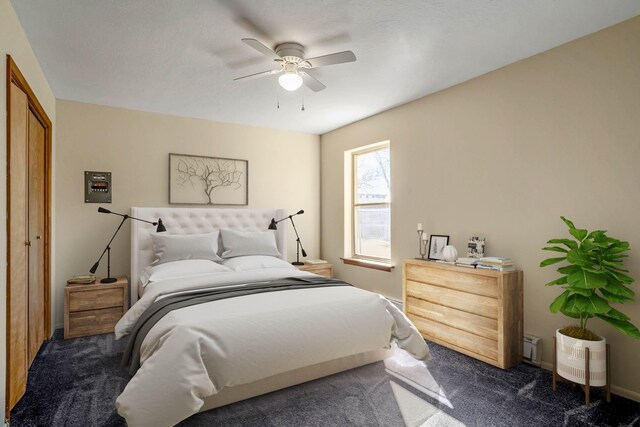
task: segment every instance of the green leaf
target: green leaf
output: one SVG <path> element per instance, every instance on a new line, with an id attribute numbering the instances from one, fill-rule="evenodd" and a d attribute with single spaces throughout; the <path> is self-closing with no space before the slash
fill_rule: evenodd
<path id="1" fill-rule="evenodd" d="M 574 265 L 568 265 L 570 266 L 566 266 L 558 268 L 557 271 L 562 274 L 566 274 L 568 275 L 577 272 L 582 271 L 582 267 Z"/>
<path id="2" fill-rule="evenodd" d="M 593 230 L 587 237 L 587 239 L 594 240 L 598 240 L 602 239 L 603 235 L 606 239 L 606 237 L 605 233 L 608 231 L 604 230 Z"/>
<path id="3" fill-rule="evenodd" d="M 562 244 L 570 248 L 571 249 L 576 249 L 578 248 L 578 244 L 573 240 L 569 239 L 552 239 L 547 242 L 549 244 Z"/>
<path id="4" fill-rule="evenodd" d="M 607 274 L 613 277 L 617 280 L 623 283 L 630 284 L 634 283 L 634 279 L 623 273 L 614 271 L 612 270 L 607 270 Z"/>
<path id="5" fill-rule="evenodd" d="M 567 257 L 562 257 L 558 258 L 549 258 L 544 260 L 540 263 L 540 267 L 543 267 L 561 262 L 567 259 L 565 258 Z"/>
<path id="6" fill-rule="evenodd" d="M 549 247 L 544 247 L 543 250 L 559 252 L 566 253 L 570 252 L 568 250 L 557 246 L 551 246 Z"/>
<path id="7" fill-rule="evenodd" d="M 601 274 L 596 274 L 592 272 L 581 269 L 577 271 L 568 275 L 568 283 L 573 286 L 590 289 L 595 289 L 603 287 L 607 284 L 606 278 Z"/>
<path id="8" fill-rule="evenodd" d="M 573 222 L 563 216 L 561 216 L 562 221 L 571 229 L 575 229 Z"/>
<path id="9" fill-rule="evenodd" d="M 623 303 L 629 302 L 633 302 L 635 300 L 632 298 L 620 295 L 617 295 L 606 290 L 607 289 L 601 288 L 603 289 L 599 289 L 599 290 L 605 298 L 612 302 Z"/>
<path id="10" fill-rule="evenodd" d="M 614 246 L 610 246 L 606 248 L 606 254 L 609 255 L 618 254 L 626 251 L 629 250 L 628 244 L 627 247 Z"/>
<path id="11" fill-rule="evenodd" d="M 622 265 L 623 265 L 622 261 L 610 261 L 605 258 L 601 260 L 601 263 L 603 266 L 615 268 L 613 269 L 618 270 L 627 271 L 629 270 L 625 270 L 618 267 Z"/>
<path id="12" fill-rule="evenodd" d="M 609 292 L 619 296 L 633 297 L 635 295 L 634 291 L 628 288 L 624 284 L 608 281 L 604 288 Z"/>
<path id="13" fill-rule="evenodd" d="M 580 295 L 570 294 L 567 298 L 561 309 L 564 314 L 569 313 L 579 315 L 583 313 L 583 311 L 580 307 L 578 303 L 579 303 L 579 298 L 583 298 Z"/>
<path id="14" fill-rule="evenodd" d="M 571 235 L 575 237 L 578 240 L 582 242 L 586 237 L 588 233 L 588 231 L 584 229 L 580 229 L 572 228 L 569 231 Z"/>
<path id="15" fill-rule="evenodd" d="M 564 292 L 559 296 L 551 303 L 549 308 L 552 313 L 556 313 L 562 308 L 566 301 L 568 296 L 571 294 L 568 290 Z"/>
<path id="16" fill-rule="evenodd" d="M 606 300 L 602 298 L 595 294 L 587 297 L 582 295 L 571 294 L 573 306 L 572 312 L 577 312 L 595 314 L 602 314 L 606 313 L 611 310 L 611 308 Z"/>
<path id="17" fill-rule="evenodd" d="M 619 320 L 626 321 L 631 320 L 628 316 L 623 313 L 622 313 L 614 308 L 610 308 L 612 309 L 608 312 L 603 315 L 605 315 Z"/>
<path id="18" fill-rule="evenodd" d="M 605 315 L 600 314 L 596 316 L 605 321 L 623 333 L 633 338 L 640 339 L 640 330 L 635 326 L 628 321 L 621 320 Z"/>
<path id="19" fill-rule="evenodd" d="M 573 249 L 568 252 L 566 257 L 567 261 L 574 264 L 585 267 L 591 267 L 594 263 L 590 256 L 581 250 L 579 249 Z"/>
<path id="20" fill-rule="evenodd" d="M 565 284 L 567 283 L 567 276 L 563 276 L 559 278 L 547 283 L 545 286 L 549 286 Z"/>
<path id="21" fill-rule="evenodd" d="M 570 289 L 571 293 L 578 294 L 588 297 L 592 295 L 594 292 L 594 290 L 593 289 L 589 289 L 576 287 L 571 287 Z"/>

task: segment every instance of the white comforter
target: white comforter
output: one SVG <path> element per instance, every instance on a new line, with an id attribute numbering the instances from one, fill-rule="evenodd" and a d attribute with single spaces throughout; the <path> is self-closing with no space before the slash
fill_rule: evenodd
<path id="1" fill-rule="evenodd" d="M 377 294 L 352 287 L 327 287 L 265 293 L 216 301 L 176 310 L 168 314 L 152 328 L 141 346 L 141 367 L 115 402 L 119 412 L 131 426 L 158 426 L 173 425 L 199 411 L 205 398 L 218 392 L 224 388 L 249 383 L 288 371 L 334 359 L 389 347 L 393 340 L 417 359 L 430 359 L 428 347 L 414 326 L 392 303 Z M 157 298 L 180 291 L 274 279 L 282 277 L 307 276 L 311 273 L 286 269 L 265 269 L 252 271 L 223 273 L 158 282 L 147 288 L 143 296 L 116 325 L 116 338 L 121 338 L 129 333 L 138 318 Z"/>

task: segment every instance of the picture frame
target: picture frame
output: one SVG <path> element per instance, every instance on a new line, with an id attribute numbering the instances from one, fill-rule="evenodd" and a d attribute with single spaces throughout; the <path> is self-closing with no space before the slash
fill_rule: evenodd
<path id="1" fill-rule="evenodd" d="M 448 245 L 449 237 L 448 235 L 431 235 L 429 241 L 428 260 L 443 260 L 444 258 L 443 251 L 444 247 Z"/>
<path id="2" fill-rule="evenodd" d="M 225 205 L 248 206 L 248 160 L 183 154 L 169 153 L 169 204 L 218 205 Z"/>
<path id="3" fill-rule="evenodd" d="M 467 252 L 467 257 L 472 258 L 480 258 L 484 257 L 484 253 L 486 238 L 477 236 L 472 236 L 469 238 Z"/>

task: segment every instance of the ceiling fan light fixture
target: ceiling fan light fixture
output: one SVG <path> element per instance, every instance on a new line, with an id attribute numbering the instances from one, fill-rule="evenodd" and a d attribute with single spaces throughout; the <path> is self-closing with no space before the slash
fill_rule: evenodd
<path id="1" fill-rule="evenodd" d="M 293 71 L 287 71 L 280 76 L 278 80 L 281 87 L 288 91 L 294 91 L 301 87 L 303 80 L 301 76 L 297 72 Z"/>

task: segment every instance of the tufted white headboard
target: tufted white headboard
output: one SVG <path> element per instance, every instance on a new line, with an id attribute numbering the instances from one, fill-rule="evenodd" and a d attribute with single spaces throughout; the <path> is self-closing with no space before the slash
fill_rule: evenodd
<path id="1" fill-rule="evenodd" d="M 156 221 L 160 217 L 168 232 L 174 234 L 206 233 L 223 228 L 257 231 L 267 230 L 272 218 L 279 219 L 286 217 L 286 211 L 282 209 L 235 209 L 213 208 L 180 208 L 132 207 L 130 216 L 150 221 Z M 138 282 L 142 271 L 153 262 L 153 246 L 150 233 L 155 232 L 156 226 L 138 221 L 131 221 L 131 305 L 138 300 Z M 287 255 L 285 233 L 286 227 L 278 227 L 276 234 L 277 245 L 282 259 L 286 260 Z"/>

